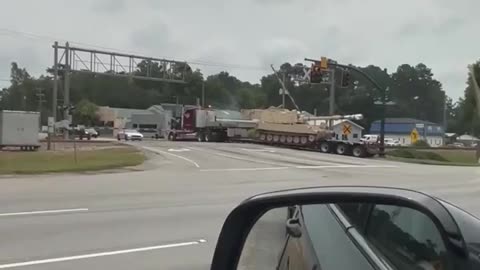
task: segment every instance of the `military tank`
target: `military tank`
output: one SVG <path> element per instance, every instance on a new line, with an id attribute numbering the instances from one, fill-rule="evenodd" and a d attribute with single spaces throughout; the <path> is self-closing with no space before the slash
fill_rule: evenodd
<path id="1" fill-rule="evenodd" d="M 293 110 L 274 108 L 263 109 L 243 110 L 242 113 L 248 118 L 257 122 L 255 137 L 255 141 L 266 144 L 292 146 L 297 147 L 316 149 L 326 153 L 335 153 L 343 155 L 352 155 L 358 157 L 370 156 L 376 154 L 375 148 L 360 141 L 356 142 L 343 141 L 335 139 L 335 133 L 330 127 L 329 122 L 345 119 L 352 120 L 359 120 L 363 118 L 362 114 L 346 115 L 320 116 L 313 116 L 306 113 Z M 323 125 L 311 125 L 308 123 L 315 120 L 323 120 Z"/>

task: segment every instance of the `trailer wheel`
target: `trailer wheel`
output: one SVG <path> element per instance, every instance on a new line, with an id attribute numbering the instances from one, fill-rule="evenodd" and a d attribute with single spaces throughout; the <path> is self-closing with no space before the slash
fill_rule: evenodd
<path id="1" fill-rule="evenodd" d="M 120 141 L 121 140 L 120 135 L 117 135 L 117 140 Z"/>
<path id="2" fill-rule="evenodd" d="M 273 138 L 274 143 L 275 142 L 279 142 L 279 137 L 281 136 L 277 135 L 274 135 Z"/>
<path id="3" fill-rule="evenodd" d="M 172 132 L 170 132 L 168 136 L 168 140 L 171 141 L 175 141 L 176 139 L 176 134 Z"/>
<path id="4" fill-rule="evenodd" d="M 294 136 L 293 138 L 293 142 L 296 144 L 298 144 L 300 141 L 300 137 L 298 136 Z"/>
<path id="5" fill-rule="evenodd" d="M 331 152 L 331 147 L 329 142 L 322 142 L 320 145 L 320 151 L 323 153 L 327 153 Z"/>
<path id="6" fill-rule="evenodd" d="M 292 143 L 293 139 L 293 137 L 291 136 L 287 136 L 286 139 L 287 143 Z"/>
<path id="7" fill-rule="evenodd" d="M 267 136 L 267 140 L 268 142 L 272 142 L 273 140 L 273 135 L 272 134 L 268 134 Z"/>
<path id="8" fill-rule="evenodd" d="M 279 139 L 281 143 L 285 143 L 286 141 L 286 136 L 285 135 L 281 135 Z"/>
<path id="9" fill-rule="evenodd" d="M 265 141 L 266 139 L 266 135 L 264 133 L 260 133 L 259 139 L 262 141 Z"/>
<path id="10" fill-rule="evenodd" d="M 348 151 L 348 146 L 346 144 L 342 143 L 341 143 L 337 145 L 336 149 L 336 153 L 340 155 L 346 155 Z"/>
<path id="11" fill-rule="evenodd" d="M 364 147 L 360 145 L 358 145 L 353 148 L 352 153 L 354 157 L 365 157 L 366 155 L 366 151 Z"/>

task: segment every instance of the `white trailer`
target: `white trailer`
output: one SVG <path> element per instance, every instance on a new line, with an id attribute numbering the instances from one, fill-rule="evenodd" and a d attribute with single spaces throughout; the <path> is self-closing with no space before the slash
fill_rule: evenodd
<path id="1" fill-rule="evenodd" d="M 4 110 L 0 112 L 0 149 L 4 147 L 17 147 L 23 150 L 31 150 L 29 151 L 37 150 L 40 146 L 38 137 L 39 131 L 39 123 L 40 115 L 38 112 L 18 111 L 12 111 Z"/>

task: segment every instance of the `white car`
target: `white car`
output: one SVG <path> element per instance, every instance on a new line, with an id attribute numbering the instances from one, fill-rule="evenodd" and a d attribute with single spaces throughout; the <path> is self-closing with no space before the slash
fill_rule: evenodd
<path id="1" fill-rule="evenodd" d="M 117 140 L 119 140 L 124 139 L 125 141 L 132 140 L 132 141 L 136 140 L 140 141 L 142 140 L 144 136 L 136 130 L 130 129 L 123 129 L 117 133 Z"/>
<path id="2" fill-rule="evenodd" d="M 394 138 L 384 138 L 384 145 L 389 146 L 399 146 L 401 145 L 399 141 L 397 140 L 392 139 Z"/>
<path id="3" fill-rule="evenodd" d="M 378 138 L 379 140 L 379 135 L 378 135 L 366 134 L 368 135 L 363 135 L 361 139 L 362 142 L 367 142 L 371 143 L 373 142 L 377 142 Z"/>

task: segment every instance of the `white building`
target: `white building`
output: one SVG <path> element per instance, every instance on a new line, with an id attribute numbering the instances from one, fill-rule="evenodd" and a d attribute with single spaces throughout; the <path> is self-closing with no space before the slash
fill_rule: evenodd
<path id="1" fill-rule="evenodd" d="M 412 144 L 412 132 L 418 135 L 417 140 L 424 140 L 432 147 L 439 147 L 444 145 L 445 134 L 442 126 L 432 122 L 409 118 L 385 118 L 385 138 L 391 138 L 399 141 L 402 146 L 408 146 Z M 380 134 L 380 120 L 372 122 L 370 129 L 370 134 Z"/>
<path id="2" fill-rule="evenodd" d="M 339 141 L 347 141 L 352 143 L 355 142 L 360 142 L 364 128 L 361 126 L 350 120 L 343 119 L 341 120 L 332 120 L 332 129 L 335 133 L 334 138 Z M 312 120 L 307 123 L 311 125 L 322 126 L 327 127 L 328 123 L 328 120 Z"/>

